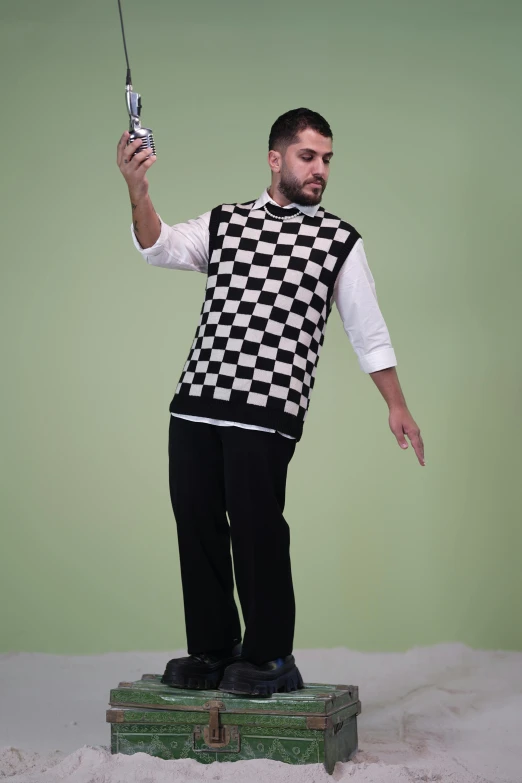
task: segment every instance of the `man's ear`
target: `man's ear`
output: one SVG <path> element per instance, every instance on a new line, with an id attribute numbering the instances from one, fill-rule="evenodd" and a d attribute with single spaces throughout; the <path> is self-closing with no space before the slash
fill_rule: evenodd
<path id="1" fill-rule="evenodd" d="M 282 159 L 281 153 L 275 150 L 270 150 L 268 154 L 268 163 L 273 173 L 279 173 L 281 169 L 281 165 Z"/>

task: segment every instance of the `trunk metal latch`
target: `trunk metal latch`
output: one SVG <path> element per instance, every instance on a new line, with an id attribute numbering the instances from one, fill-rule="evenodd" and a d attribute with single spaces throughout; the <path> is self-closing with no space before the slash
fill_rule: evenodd
<path id="1" fill-rule="evenodd" d="M 216 700 L 210 700 L 203 705 L 204 709 L 209 709 L 209 721 L 208 725 L 195 727 L 194 736 L 194 749 L 200 751 L 206 750 L 202 744 L 213 750 L 225 749 L 226 751 L 237 752 L 239 749 L 239 731 L 238 726 L 220 725 L 219 710 L 226 710 L 226 706 L 222 701 Z M 230 747 L 232 742 L 235 747 Z"/>
<path id="2" fill-rule="evenodd" d="M 210 710 L 209 721 L 209 725 L 204 727 L 204 739 L 207 744 L 213 747 L 222 747 L 230 743 L 230 732 L 227 726 L 220 726 L 219 717 L 219 709 L 225 709 L 224 703 L 217 700 L 211 700 L 205 703 L 204 708 Z"/>

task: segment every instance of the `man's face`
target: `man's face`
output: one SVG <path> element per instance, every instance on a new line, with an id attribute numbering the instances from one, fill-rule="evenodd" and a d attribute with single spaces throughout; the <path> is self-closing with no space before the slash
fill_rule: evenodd
<path id="1" fill-rule="evenodd" d="M 298 140 L 295 144 L 288 146 L 281 163 L 280 180 L 278 184 L 278 189 L 289 201 L 304 205 L 312 206 L 320 203 L 329 177 L 330 161 L 333 155 L 332 148 L 332 139 L 323 136 L 314 130 L 308 128 L 300 133 Z"/>

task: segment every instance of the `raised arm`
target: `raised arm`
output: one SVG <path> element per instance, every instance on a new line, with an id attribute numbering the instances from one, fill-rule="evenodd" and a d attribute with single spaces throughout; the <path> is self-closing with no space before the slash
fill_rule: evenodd
<path id="1" fill-rule="evenodd" d="M 151 265 L 190 271 L 206 272 L 208 268 L 209 231 L 210 211 L 184 223 L 178 223 L 171 226 L 164 222 L 156 211 L 149 196 L 149 184 L 146 177 L 146 173 L 156 160 L 156 155 L 150 155 L 150 150 L 136 152 L 141 143 L 139 139 L 127 146 L 129 135 L 128 130 L 122 135 L 117 148 L 117 163 L 127 184 L 132 212 L 132 220 L 131 231 L 134 244 L 145 260 Z"/>
<path id="2" fill-rule="evenodd" d="M 148 193 L 149 185 L 146 175 L 148 170 L 156 160 L 156 156 L 151 154 L 149 149 L 137 152 L 142 143 L 142 139 L 137 139 L 127 146 L 127 141 L 129 137 L 129 132 L 125 131 L 120 140 L 117 147 L 117 164 L 127 184 L 131 203 L 134 232 L 141 247 L 145 249 L 154 245 L 160 235 L 161 227 L 161 222 L 154 208 Z"/>

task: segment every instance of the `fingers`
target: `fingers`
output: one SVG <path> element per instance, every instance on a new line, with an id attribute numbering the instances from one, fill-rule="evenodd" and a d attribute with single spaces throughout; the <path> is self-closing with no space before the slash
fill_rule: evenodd
<path id="1" fill-rule="evenodd" d="M 124 157 L 124 164 L 126 159 L 128 169 L 135 169 L 151 154 L 152 150 L 149 148 L 139 151 L 142 143 L 142 139 L 137 139 L 127 147 L 126 153 Z"/>
<path id="2" fill-rule="evenodd" d="M 136 157 L 134 153 L 141 147 L 142 140 L 138 138 L 129 144 L 127 144 L 127 140 L 122 137 L 118 146 L 118 165 L 123 172 Z M 128 140 L 129 133 L 125 134 Z"/>
<path id="3" fill-rule="evenodd" d="M 409 438 L 418 460 L 421 465 L 425 466 L 424 445 L 418 426 L 409 426 L 402 423 L 398 425 L 395 421 L 391 426 L 392 431 L 396 438 L 399 446 L 403 449 L 407 449 L 409 444 L 407 443 L 406 436 Z"/>
<path id="4" fill-rule="evenodd" d="M 131 143 L 128 143 L 130 135 L 129 131 L 125 131 L 122 135 L 117 146 L 117 160 L 118 166 L 130 190 L 134 190 L 138 188 L 148 187 L 146 176 L 147 170 L 156 162 L 156 157 L 151 148 L 140 149 L 143 143 L 143 139 L 139 138 L 134 139 Z"/>
<path id="5" fill-rule="evenodd" d="M 150 160 L 155 161 L 156 155 L 151 155 L 152 149 L 148 147 L 138 153 L 143 141 L 140 137 L 128 144 L 128 140 L 130 135 L 129 131 L 125 131 L 122 135 L 117 146 L 117 164 L 122 172 L 130 170 L 128 168 L 132 163 L 134 170 L 146 160 Z M 149 168 L 152 163 L 149 163 L 145 168 Z"/>
<path id="6" fill-rule="evenodd" d="M 420 430 L 416 430 L 411 433 L 407 433 L 417 457 L 420 464 L 424 466 L 425 465 L 424 450 L 424 446 L 422 438 L 420 434 Z"/>
<path id="7" fill-rule="evenodd" d="M 154 155 L 150 155 L 143 163 L 140 168 L 143 168 L 147 169 L 151 167 L 155 162 L 156 160 L 156 156 Z"/>
<path id="8" fill-rule="evenodd" d="M 123 159 L 123 152 L 125 149 L 128 139 L 130 135 L 129 131 L 125 131 L 122 135 L 117 146 L 117 163 L 120 167 Z"/>
<path id="9" fill-rule="evenodd" d="M 151 160 L 156 159 L 151 148 L 148 147 L 143 150 L 135 153 L 132 159 L 132 163 L 136 163 L 136 168 L 142 164 L 145 163 L 149 164 L 148 168 L 150 165 Z"/>
<path id="10" fill-rule="evenodd" d="M 406 449 L 408 448 L 408 444 L 405 438 L 404 433 L 401 425 L 401 429 L 392 429 L 393 433 L 397 439 L 398 444 L 401 448 Z"/>

